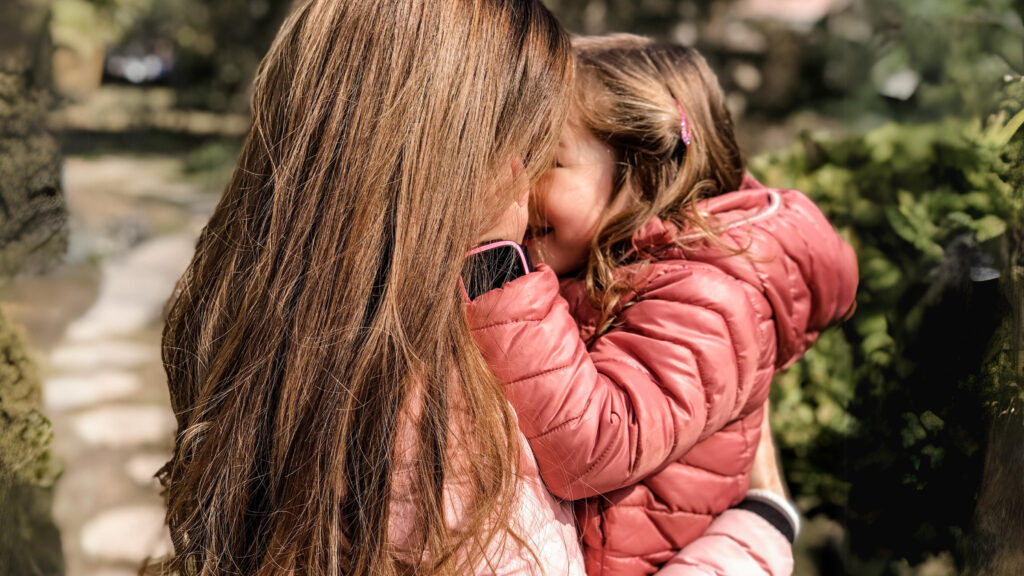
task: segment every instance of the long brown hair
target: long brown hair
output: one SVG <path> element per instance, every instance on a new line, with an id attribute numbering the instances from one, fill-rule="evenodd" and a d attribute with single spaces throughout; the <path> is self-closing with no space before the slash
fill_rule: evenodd
<path id="1" fill-rule="evenodd" d="M 568 103 L 572 61 L 568 38 L 548 11 L 536 0 L 307 0 L 297 3 L 261 65 L 254 85 L 252 126 L 233 177 L 197 245 L 195 256 L 169 303 L 162 354 L 179 426 L 173 456 L 161 472 L 175 553 L 155 569 L 185 575 L 245 574 L 366 575 L 466 573 L 509 522 L 520 450 L 514 420 L 504 396 L 473 343 L 465 321 L 458 283 L 464 256 L 491 215 L 511 197 L 489 184 L 511 158 L 521 159 L 532 180 L 549 164 Z M 396 449 L 414 450 L 413 487 L 419 496 L 408 550 L 397 550 L 387 534 L 396 474 Z M 473 464 L 461 467 L 460 524 L 445 522 L 445 488 L 457 452 Z M 399 426 L 413 413 L 414 446 L 395 446 Z"/>
<path id="2" fill-rule="evenodd" d="M 632 282 L 616 276 L 616 269 L 627 259 L 633 235 L 655 216 L 684 228 L 697 228 L 713 239 L 713 231 L 696 210 L 698 200 L 739 188 L 746 167 L 720 85 L 703 57 L 693 48 L 627 34 L 573 38 L 573 49 L 577 59 L 572 111 L 573 118 L 612 149 L 617 162 L 613 183 L 612 204 L 623 190 L 631 194 L 623 208 L 599 223 L 585 271 L 586 289 L 592 302 L 602 313 L 601 332 L 607 325 L 616 304 Z M 681 140 L 680 117 L 676 102 L 684 109 L 693 136 L 690 146 Z"/>

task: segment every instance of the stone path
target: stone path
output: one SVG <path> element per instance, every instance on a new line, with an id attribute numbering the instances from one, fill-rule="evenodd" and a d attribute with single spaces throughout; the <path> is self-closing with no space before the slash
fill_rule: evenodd
<path id="1" fill-rule="evenodd" d="M 104 263 L 97 298 L 81 317 L 72 322 L 49 358 L 48 376 L 44 382 L 44 406 L 54 424 L 57 453 L 65 463 L 65 472 L 58 485 L 54 507 L 55 519 L 61 529 L 69 576 L 89 576 L 136 568 L 144 558 L 170 549 L 163 525 L 163 507 L 153 475 L 169 456 L 175 425 L 162 380 L 154 377 L 159 367 L 159 322 L 162 305 L 191 255 L 190 237 L 180 233 L 173 236 L 154 238 Z"/>
<path id="2" fill-rule="evenodd" d="M 202 191 L 182 177 L 175 159 L 128 157 L 68 159 L 64 172 L 71 217 L 71 263 L 101 259 L 93 301 L 65 324 L 62 334 L 50 345 L 35 345 L 44 351 L 44 408 L 54 427 L 54 449 L 66 468 L 57 488 L 53 513 L 61 532 L 68 576 L 126 576 L 135 572 L 144 558 L 166 553 L 171 547 L 164 525 L 164 509 L 154 474 L 169 458 L 175 427 L 159 353 L 162 309 L 176 281 L 191 259 L 196 234 L 212 209 L 217 194 Z M 32 303 L 30 292 L 11 305 L 23 316 L 44 310 L 45 302 Z"/>

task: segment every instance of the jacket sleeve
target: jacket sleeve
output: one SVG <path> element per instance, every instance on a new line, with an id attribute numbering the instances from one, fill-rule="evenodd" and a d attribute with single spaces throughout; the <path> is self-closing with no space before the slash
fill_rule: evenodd
<path id="1" fill-rule="evenodd" d="M 729 509 L 715 519 L 701 537 L 687 545 L 657 572 L 657 576 L 790 576 L 793 571 L 793 559 L 792 546 L 785 536 L 762 517 L 751 511 L 738 509 Z"/>
<path id="2" fill-rule="evenodd" d="M 713 264 L 727 274 L 748 283 L 762 293 L 771 305 L 777 336 L 776 368 L 781 369 L 789 366 L 803 355 L 824 329 L 844 319 L 852 312 L 858 283 L 858 270 L 856 256 L 851 246 L 844 241 L 815 204 L 804 194 L 795 190 L 783 190 L 776 193 L 776 204 L 771 211 L 751 221 L 750 225 L 734 226 L 721 236 L 726 243 L 743 251 L 738 255 L 733 252 L 712 249 L 688 252 L 687 259 Z"/>
<path id="3" fill-rule="evenodd" d="M 596 341 L 588 352 L 559 289 L 555 274 L 546 266 L 483 295 L 467 305 L 467 319 L 477 344 L 502 384 L 536 456 L 542 477 L 553 495 L 568 499 L 585 498 L 633 484 L 686 453 L 689 448 L 732 418 L 737 405 L 745 402 L 754 381 L 764 323 L 757 320 L 763 313 L 742 283 L 707 264 L 687 262 L 656 266 L 637 302 L 620 313 L 619 326 Z"/>

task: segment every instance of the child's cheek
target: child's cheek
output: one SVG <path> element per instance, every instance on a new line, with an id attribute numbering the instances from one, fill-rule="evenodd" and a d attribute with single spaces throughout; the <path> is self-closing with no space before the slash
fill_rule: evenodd
<path id="1" fill-rule="evenodd" d="M 557 175 L 553 180 L 547 204 L 549 222 L 556 230 L 572 226 L 574 216 L 578 215 L 574 200 L 575 195 L 572 186 L 572 180 L 563 175 Z"/>

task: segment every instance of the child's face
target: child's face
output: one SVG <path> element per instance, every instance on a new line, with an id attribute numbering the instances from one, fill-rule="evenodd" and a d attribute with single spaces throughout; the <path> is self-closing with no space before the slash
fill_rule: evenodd
<path id="1" fill-rule="evenodd" d="M 525 242 L 534 260 L 543 262 L 550 266 L 556 274 L 561 275 L 576 271 L 585 265 L 590 251 L 590 243 L 601 217 L 608 206 L 612 191 L 615 161 L 612 149 L 570 118 L 561 135 L 557 155 L 557 165 L 542 177 L 532 198 L 530 225 Z"/>

